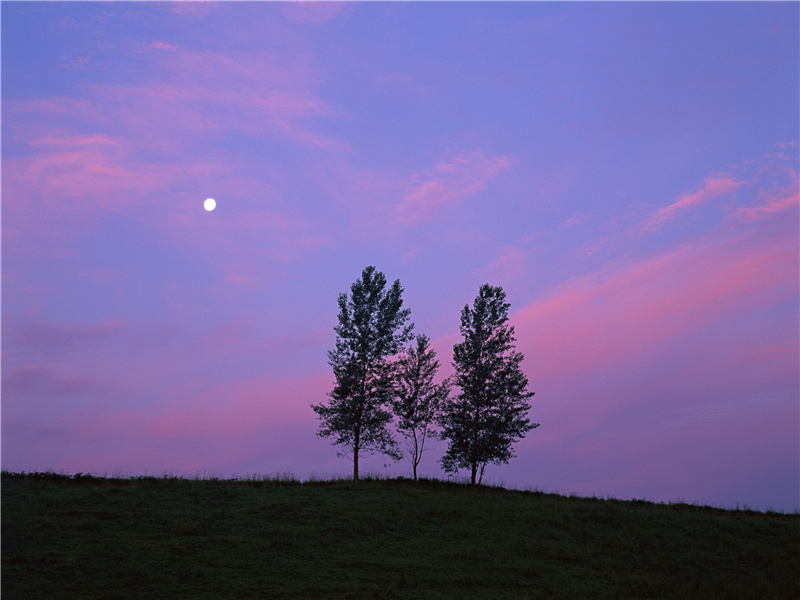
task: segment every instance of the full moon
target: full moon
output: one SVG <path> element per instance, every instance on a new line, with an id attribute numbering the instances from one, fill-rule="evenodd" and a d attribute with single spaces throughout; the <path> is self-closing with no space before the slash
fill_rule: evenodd
<path id="1" fill-rule="evenodd" d="M 204 207 L 206 211 L 212 211 L 216 208 L 216 202 L 213 198 L 209 198 L 204 201 Z"/>

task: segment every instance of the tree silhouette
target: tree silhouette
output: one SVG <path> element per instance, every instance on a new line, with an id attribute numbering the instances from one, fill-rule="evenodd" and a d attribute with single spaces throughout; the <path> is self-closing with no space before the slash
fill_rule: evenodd
<path id="1" fill-rule="evenodd" d="M 352 284 L 350 298 L 345 292 L 338 296 L 338 324 L 334 329 L 337 335 L 335 350 L 328 351 L 328 360 L 336 378 L 335 387 L 328 394 L 329 402 L 311 406 L 320 420 L 319 437 L 333 439 L 333 443 L 344 447 L 346 456 L 348 451 L 353 461 L 354 482 L 359 482 L 359 456 L 380 451 L 398 461 L 402 456 L 387 426 L 392 420 L 392 415 L 386 407 L 393 397 L 394 366 L 389 358 L 398 353 L 402 346 L 412 338 L 413 324 L 406 325 L 410 313 L 410 309 L 402 309 L 402 287 L 397 279 L 387 291 L 385 275 L 370 265 L 363 270 L 361 278 Z"/>
<path id="2" fill-rule="evenodd" d="M 440 407 L 449 394 L 449 386 L 447 381 L 437 385 L 433 380 L 440 365 L 435 352 L 429 345 L 429 337 L 419 334 L 416 338 L 416 346 L 410 347 L 397 363 L 395 387 L 395 397 L 392 403 L 393 412 L 398 417 L 397 430 L 403 435 L 411 460 L 414 480 L 417 480 L 417 468 L 426 449 L 425 443 L 433 434 L 432 427 L 438 417 Z"/>
<path id="3" fill-rule="evenodd" d="M 440 461 L 446 472 L 456 472 L 461 468 L 470 468 L 472 485 L 480 485 L 487 463 L 504 464 L 514 457 L 512 444 L 538 425 L 531 423 L 526 414 L 530 407 L 528 401 L 534 394 L 527 391 L 528 379 L 519 366 L 524 356 L 514 350 L 514 328 L 508 322 L 508 305 L 504 289 L 484 284 L 480 289 L 471 309 L 467 304 L 462 311 L 460 330 L 464 340 L 454 346 L 453 365 L 456 371 L 452 382 L 461 390 L 457 395 L 445 401 L 440 422 L 442 429 L 441 437 L 449 441 L 447 451 Z"/>

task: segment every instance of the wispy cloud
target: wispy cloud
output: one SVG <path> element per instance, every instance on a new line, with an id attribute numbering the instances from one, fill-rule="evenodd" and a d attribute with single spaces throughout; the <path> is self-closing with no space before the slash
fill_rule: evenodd
<path id="1" fill-rule="evenodd" d="M 753 474 L 764 470 L 759 461 L 770 455 L 792 456 L 779 448 L 782 440 L 797 439 L 797 432 L 785 424 L 797 421 L 796 393 L 798 377 L 797 310 L 800 265 L 796 207 L 791 219 L 779 213 L 764 214 L 758 221 L 727 223 L 704 235 L 644 256 L 636 256 L 570 281 L 547 296 L 512 313 L 525 368 L 535 392 L 533 417 L 548 427 L 525 441 L 553 457 L 566 454 L 576 470 L 571 476 L 586 493 L 620 488 L 619 477 L 632 491 L 646 489 L 665 498 L 679 489 L 689 492 L 676 473 L 699 457 L 708 455 L 723 444 L 737 460 L 713 463 L 727 477 L 742 477 L 742 468 Z M 755 447 L 760 458 L 744 468 L 739 460 L 752 455 Z M 542 476 L 558 482 L 563 476 L 544 467 Z M 652 478 L 652 464 L 663 463 L 667 471 Z M 789 462 L 779 468 L 785 476 L 797 467 Z"/>
<path id="2" fill-rule="evenodd" d="M 200 2 L 177 2 L 169 3 L 169 7 L 172 12 L 188 19 L 195 19 L 204 17 L 208 15 L 219 6 L 219 2 L 209 1 L 204 1 Z"/>
<path id="3" fill-rule="evenodd" d="M 723 173 L 712 176 L 704 180 L 700 188 L 695 191 L 683 195 L 675 202 L 664 208 L 658 210 L 643 226 L 643 230 L 647 232 L 656 231 L 669 221 L 686 211 L 704 204 L 718 197 L 732 193 L 745 183 L 732 175 Z"/>
<path id="4" fill-rule="evenodd" d="M 509 156 L 500 156 L 488 157 L 481 150 L 461 153 L 441 161 L 431 170 L 414 177 L 410 189 L 396 209 L 395 220 L 402 223 L 414 224 L 430 220 L 439 212 L 463 199 L 478 193 L 484 189 L 488 182 L 510 166 L 512 162 Z"/>
<path id="5" fill-rule="evenodd" d="M 80 98 L 44 98 L 3 102 L 12 127 L 4 129 L 4 142 L 11 140 L 29 145 L 44 139 L 76 142 L 76 136 L 87 136 L 86 131 L 100 132 L 108 140 L 124 144 L 127 152 L 132 155 L 162 153 L 158 158 L 162 164 L 182 151 L 192 157 L 209 137 L 235 131 L 288 143 L 328 150 L 340 148 L 335 141 L 315 131 L 312 121 L 318 118 L 330 118 L 332 110 L 315 91 L 317 80 L 310 56 L 298 48 L 288 59 L 266 51 L 225 53 L 194 49 L 157 39 L 137 46 L 128 52 L 145 66 L 146 78 L 136 77 L 124 84 L 93 83 L 85 84 Z"/>
<path id="6" fill-rule="evenodd" d="M 150 44 L 150 48 L 161 50 L 166 50 L 173 51 L 177 50 L 177 46 L 158 40 Z"/>
<path id="7" fill-rule="evenodd" d="M 36 364 L 30 364 L 15 369 L 3 377 L 2 384 L 4 393 L 8 394 L 13 398 L 26 397 L 32 394 L 36 394 L 50 398 L 54 397 L 58 398 L 69 397 L 85 392 L 96 383 L 92 378 L 81 374 L 72 374 L 58 373 L 47 367 Z M 12 401 L 11 405 L 18 404 Z"/>
<path id="8" fill-rule="evenodd" d="M 778 166 L 771 164 L 763 170 L 767 175 L 771 184 L 767 189 L 759 189 L 755 199 L 751 205 L 737 208 L 734 212 L 735 217 L 746 222 L 750 222 L 770 216 L 778 213 L 782 213 L 796 209 L 800 201 L 800 178 L 796 169 L 792 166 L 781 167 L 779 162 Z M 791 161 L 791 157 L 781 156 L 785 160 Z M 770 172 L 777 169 L 778 173 Z M 796 145 L 788 148 L 796 148 Z M 796 155 L 794 163 L 796 164 Z"/>
<path id="9" fill-rule="evenodd" d="M 797 168 L 797 143 L 776 144 L 775 151 L 764 155 L 755 160 L 749 160 L 733 166 L 724 172 L 720 172 L 706 178 L 693 190 L 679 196 L 677 200 L 653 213 L 636 228 L 636 233 L 654 233 L 670 222 L 687 217 L 701 208 L 715 206 L 719 221 L 732 218 L 737 221 L 751 221 L 773 214 L 790 210 L 797 205 L 800 191 Z"/>
<path id="10" fill-rule="evenodd" d="M 113 318 L 98 324 L 84 325 L 72 325 L 39 321 L 34 321 L 12 327 L 5 327 L 3 333 L 5 339 L 10 342 L 15 351 L 37 356 L 50 355 L 59 355 L 79 351 L 97 350 L 99 346 L 106 343 L 125 332 L 128 326 L 121 318 Z"/>
<path id="11" fill-rule="evenodd" d="M 107 110 L 115 112 L 130 125 L 144 127 L 145 131 L 162 135 L 166 131 L 174 131 L 195 140 L 198 133 L 227 131 L 233 129 L 256 135 L 274 135 L 299 144 L 322 148 L 336 147 L 335 141 L 314 131 L 307 121 L 313 118 L 331 116 L 331 108 L 314 92 L 315 78 L 307 57 L 300 52 L 293 56 L 289 64 L 269 52 L 249 53 L 227 53 L 193 50 L 157 42 L 144 54 L 152 64 L 153 75 L 147 82 L 123 86 L 96 85 L 92 88 L 95 96 Z"/>
<path id="12" fill-rule="evenodd" d="M 333 1 L 317 2 L 299 0 L 282 4 L 282 12 L 290 21 L 301 24 L 318 26 L 326 23 L 338 16 L 347 8 L 347 2 L 339 2 Z"/>
<path id="13" fill-rule="evenodd" d="M 516 280 L 523 276 L 526 264 L 528 249 L 519 247 L 506 246 L 501 249 L 499 256 L 489 264 L 485 271 L 491 277 L 504 281 Z"/>
<path id="14" fill-rule="evenodd" d="M 598 369 L 613 363 L 620 363 L 731 315 L 784 301 L 796 295 L 798 277 L 797 234 L 790 228 L 784 228 L 777 237 L 765 231 L 756 236 L 744 234 L 713 234 L 701 240 L 632 261 L 613 270 L 600 272 L 571 281 L 549 296 L 518 311 L 517 318 L 525 338 L 535 345 L 530 352 L 537 364 L 533 369 L 541 376 L 568 377 L 572 373 Z"/>
<path id="15" fill-rule="evenodd" d="M 75 199 L 80 199 L 80 209 L 117 206 L 121 200 L 141 203 L 145 192 L 152 192 L 178 180 L 181 173 L 177 166 L 148 164 L 133 157 L 129 146 L 104 134 L 51 136 L 33 139 L 28 143 L 38 151 L 33 155 L 7 159 L 6 164 L 10 169 L 8 194 L 5 199 L 10 205 L 25 204 L 37 200 L 47 205 L 48 210 L 75 209 Z"/>
<path id="16" fill-rule="evenodd" d="M 757 206 L 749 207 L 743 207 L 736 210 L 735 215 L 746 221 L 752 221 L 776 213 L 787 211 L 796 207 L 800 202 L 800 193 L 795 191 L 787 193 L 785 196 L 773 196 L 765 198 L 765 202 Z"/>
<path id="17" fill-rule="evenodd" d="M 83 87 L 81 97 L 4 101 L 4 112 L 10 124 L 4 127 L 3 185 L 4 239 L 15 240 L 34 234 L 65 246 L 110 212 L 139 216 L 181 243 L 206 243 L 211 236 L 217 247 L 242 255 L 241 235 L 250 236 L 264 250 L 263 231 L 270 231 L 269 248 L 259 254 L 274 264 L 295 261 L 298 256 L 325 243 L 322 235 L 308 228 L 308 216 L 295 206 L 272 201 L 284 193 L 279 187 L 292 177 L 293 167 L 280 158 L 264 162 L 259 156 L 243 162 L 237 149 L 231 150 L 230 138 L 244 137 L 244 144 L 258 143 L 273 149 L 291 147 L 325 155 L 341 148 L 337 141 L 317 132 L 315 119 L 328 119 L 333 112 L 315 92 L 316 78 L 309 57 L 299 50 L 285 60 L 267 52 L 234 52 L 229 54 L 193 49 L 159 40 L 135 46 L 135 58 L 150 67 L 147 78 L 133 77 L 128 84 L 91 84 Z M 262 264 L 253 264 L 252 257 L 235 256 L 227 277 L 236 282 L 254 282 L 253 272 L 267 273 Z M 201 217 L 191 200 L 202 201 L 206 194 L 221 197 L 218 212 L 227 216 L 211 226 L 198 223 Z M 141 215 L 157 209 L 157 221 Z"/>
<path id="18" fill-rule="evenodd" d="M 70 410 L 66 403 L 58 413 L 35 415 L 16 410 L 12 416 L 13 428 L 4 431 L 4 437 L 14 453 L 4 453 L 4 467 L 32 469 L 56 468 L 69 471 L 120 472 L 133 473 L 167 471 L 186 473 L 212 470 L 233 474 L 249 464 L 253 472 L 306 469 L 309 453 L 317 452 L 319 457 L 314 466 L 322 465 L 331 454 L 326 442 L 315 443 L 315 424 L 308 405 L 323 399 L 331 378 L 327 373 L 316 377 L 297 379 L 283 377 L 278 380 L 263 378 L 216 385 L 199 393 L 193 388 L 177 389 L 168 403 L 137 407 L 93 403 L 93 411 Z M 52 442 L 54 437 L 61 443 L 61 453 L 56 457 L 40 451 L 42 439 Z"/>

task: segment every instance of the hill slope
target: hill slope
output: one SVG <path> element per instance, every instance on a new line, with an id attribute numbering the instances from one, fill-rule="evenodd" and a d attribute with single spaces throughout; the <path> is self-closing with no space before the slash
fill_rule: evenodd
<path id="1" fill-rule="evenodd" d="M 431 598 L 571 598 L 800 598 L 800 516 L 672 505 L 577 498 L 491 488 L 478 490 L 438 481 L 363 480 L 357 487 L 348 481 L 311 483 L 160 478 L 113 479 L 2 473 L 2 592 L 4 600 L 39 598 Z"/>

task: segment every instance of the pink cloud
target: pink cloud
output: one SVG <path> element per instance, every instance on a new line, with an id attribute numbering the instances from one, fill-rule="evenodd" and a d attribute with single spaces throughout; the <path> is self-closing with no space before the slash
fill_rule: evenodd
<path id="1" fill-rule="evenodd" d="M 243 252 L 242 236 L 254 238 L 274 266 L 295 261 L 309 250 L 326 245 L 327 236 L 311 231 L 299 212 L 285 205 L 270 211 L 271 199 L 282 196 L 281 184 L 288 176 L 277 165 L 263 165 L 271 174 L 266 178 L 246 172 L 253 165 L 220 157 L 218 137 L 236 130 L 258 138 L 299 145 L 327 154 L 336 153 L 343 145 L 316 130 L 313 120 L 331 117 L 331 109 L 315 92 L 316 76 L 308 53 L 299 48 L 286 59 L 267 53 L 221 53 L 190 50 L 158 40 L 136 49 L 149 70 L 146 82 L 121 85 L 92 85 L 85 88 L 82 99 L 57 98 L 4 102 L 3 204 L 5 238 L 14 252 L 70 252 L 76 236 L 95 224 L 110 211 L 132 216 L 143 215 L 142 209 L 158 209 L 158 225 L 169 240 L 182 244 L 214 244 L 223 254 L 225 277 L 243 286 L 256 285 L 273 276 Z M 203 221 L 192 203 L 194 196 L 224 194 L 239 201 L 237 212 L 221 197 L 216 222 Z M 33 246 L 14 243 L 34 234 L 48 238 L 48 244 Z M 259 203 L 259 222 L 243 210 L 246 203 Z M 263 239 L 264 230 L 275 232 L 266 248 Z M 27 147 L 21 152 L 6 151 L 11 143 Z"/>
<path id="2" fill-rule="evenodd" d="M 22 355 L 44 356 L 45 363 L 31 363 L 8 369 L 3 378 L 4 442 L 13 452 L 4 452 L 4 467 L 29 469 L 44 468 L 102 472 L 169 469 L 183 473 L 211 469 L 241 470 L 248 463 L 254 472 L 296 468 L 315 444 L 315 424 L 309 404 L 324 399 L 333 379 L 328 369 L 301 374 L 269 365 L 304 353 L 330 338 L 329 328 L 304 336 L 295 335 L 263 339 L 248 319 L 209 328 L 205 333 L 187 337 L 186 332 L 142 327 L 121 332 L 116 321 L 81 327 L 42 324 L 26 328 L 14 343 L 16 364 Z M 262 371 L 270 374 L 252 378 L 238 374 L 246 360 L 256 355 L 266 362 Z M 125 333 L 111 345 L 109 336 Z M 320 450 L 330 450 L 325 442 Z M 326 453 L 316 465 L 324 463 Z"/>
<path id="3" fill-rule="evenodd" d="M 655 215 L 642 227 L 646 231 L 654 231 L 658 229 L 665 223 L 671 220 L 681 213 L 693 207 L 704 204 L 718 197 L 732 193 L 745 183 L 728 174 L 720 174 L 705 179 L 700 189 L 692 193 L 684 194 L 674 203 L 657 211 Z"/>
<path id="4" fill-rule="evenodd" d="M 327 149 L 338 148 L 336 142 L 313 131 L 305 121 L 314 118 L 331 116 L 332 110 L 314 91 L 315 76 L 306 56 L 301 52 L 296 53 L 289 64 L 268 53 L 250 54 L 223 54 L 207 51 L 193 51 L 183 48 L 174 48 L 169 52 L 156 52 L 151 56 L 155 73 L 152 84 L 135 86 L 98 86 L 94 88 L 99 99 L 117 109 L 125 118 L 141 127 L 183 131 L 184 135 L 199 131 L 241 130 L 249 133 L 278 135 L 296 143 Z"/>
<path id="5" fill-rule="evenodd" d="M 798 284 L 797 231 L 783 227 L 778 237 L 767 230 L 756 232 L 714 233 L 697 242 L 690 242 L 642 259 L 637 259 L 614 269 L 570 281 L 548 297 L 519 310 L 515 316 L 520 332 L 519 339 L 528 340 L 532 374 L 549 379 L 569 378 L 575 373 L 595 372 L 613 364 L 624 363 L 707 326 L 712 323 L 796 297 Z"/>
<path id="6" fill-rule="evenodd" d="M 161 41 L 156 41 L 150 44 L 150 48 L 161 50 L 176 51 L 177 47 L 171 44 Z"/>
<path id="7" fill-rule="evenodd" d="M 30 145 L 38 149 L 37 154 L 3 160 L 8 174 L 4 184 L 4 201 L 13 207 L 29 206 L 35 198 L 46 205 L 47 210 L 66 210 L 74 208 L 76 199 L 82 209 L 92 207 L 111 208 L 123 203 L 140 203 L 149 197 L 143 193 L 160 189 L 179 178 L 179 168 L 174 165 L 149 165 L 132 157 L 130 148 L 104 134 L 51 136 L 30 140 Z"/>
<path id="8" fill-rule="evenodd" d="M 719 173 L 705 179 L 695 191 L 681 195 L 676 202 L 658 210 L 637 228 L 638 232 L 651 233 L 657 231 L 666 223 L 714 201 L 722 217 L 740 222 L 750 222 L 774 214 L 792 210 L 797 206 L 800 187 L 797 170 L 797 143 L 776 144 L 777 151 L 766 154 L 754 161 L 747 161 L 732 167 L 729 172 Z"/>
<path id="9" fill-rule="evenodd" d="M 274 427 L 275 422 L 285 426 L 312 421 L 310 403 L 324 400 L 332 375 L 326 373 L 304 381 L 267 378 L 220 386 L 203 394 L 199 397 L 185 400 L 183 406 L 152 417 L 148 426 L 151 436 L 169 438 L 198 438 L 219 437 L 233 439 Z"/>
<path id="10" fill-rule="evenodd" d="M 232 129 L 260 135 L 271 135 L 295 143 L 329 150 L 341 147 L 335 141 L 314 131 L 310 124 L 311 119 L 331 116 L 331 108 L 314 92 L 316 76 L 307 53 L 298 50 L 287 60 L 266 52 L 225 54 L 209 51 L 196 51 L 157 40 L 139 51 L 150 75 L 147 82 L 122 85 L 95 84 L 87 87 L 82 99 L 55 98 L 4 102 L 11 139 L 29 143 L 34 137 L 70 135 L 64 124 L 80 122 L 82 131 L 103 130 L 110 138 L 125 139 L 128 152 L 162 150 L 171 154 L 194 146 L 203 135 Z"/>
<path id="11" fill-rule="evenodd" d="M 787 181 L 786 185 L 771 191 L 762 190 L 757 197 L 757 204 L 753 206 L 741 207 L 735 210 L 734 216 L 746 222 L 750 222 L 779 213 L 790 211 L 797 208 L 800 201 L 800 179 L 796 170 L 787 167 L 782 174 Z"/>
<path id="12" fill-rule="evenodd" d="M 326 454 L 334 455 L 327 442 L 316 443 L 316 427 L 309 404 L 324 399 L 330 384 L 330 374 L 320 375 L 305 379 L 267 378 L 220 385 L 196 395 L 185 395 L 174 399 L 163 409 L 108 412 L 75 424 L 80 430 L 75 436 L 79 455 L 63 457 L 57 468 L 87 470 L 103 472 L 125 470 L 136 472 L 163 470 L 184 473 L 213 470 L 228 473 L 241 472 L 244 465 L 250 464 L 254 473 L 307 468 L 309 456 L 320 453 L 319 465 Z M 93 441 L 108 447 L 105 452 L 92 451 Z"/>
<path id="13" fill-rule="evenodd" d="M 264 199 L 278 196 L 272 185 L 239 171 L 239 167 L 189 153 L 184 160 L 155 160 L 147 155 L 147 138 L 100 133 L 80 135 L 66 134 L 55 129 L 26 141 L 36 152 L 14 157 L 5 156 L 3 181 L 4 237 L 11 242 L 31 235 L 46 236 L 51 244 L 34 246 L 12 243 L 12 248 L 50 254 L 70 245 L 74 236 L 99 219 L 108 211 L 132 215 L 144 209 L 157 209 L 160 216 L 157 222 L 171 241 L 194 244 L 213 242 L 231 264 L 225 268 L 233 281 L 256 283 L 252 269 L 261 269 L 261 278 L 267 274 L 243 253 L 242 235 L 262 240 L 265 231 L 273 232 L 271 248 L 267 252 L 274 264 L 295 261 L 306 250 L 319 247 L 325 240 L 309 231 L 294 210 L 265 210 Z M 208 181 L 224 195 L 219 201 L 219 213 L 227 215 L 210 222 L 210 217 L 189 203 L 193 192 L 200 203 Z M 225 196 L 237 199 L 237 206 L 258 202 L 260 209 L 256 217 L 227 203 Z M 165 136 L 174 141 L 182 136 Z M 54 105 L 48 105 L 48 110 L 58 110 Z"/>
<path id="14" fill-rule="evenodd" d="M 511 159 L 506 156 L 488 157 L 481 151 L 459 153 L 454 157 L 440 162 L 429 172 L 415 177 L 412 188 L 397 207 L 395 213 L 395 221 L 403 223 L 414 224 L 430 220 L 442 209 L 483 190 L 489 181 L 511 165 Z"/>
<path id="15" fill-rule="evenodd" d="M 800 193 L 796 193 L 783 197 L 770 197 L 767 202 L 759 206 L 753 207 L 744 207 L 737 210 L 736 215 L 740 218 L 746 221 L 752 221 L 761 218 L 770 214 L 787 211 L 796 207 L 800 201 Z"/>

